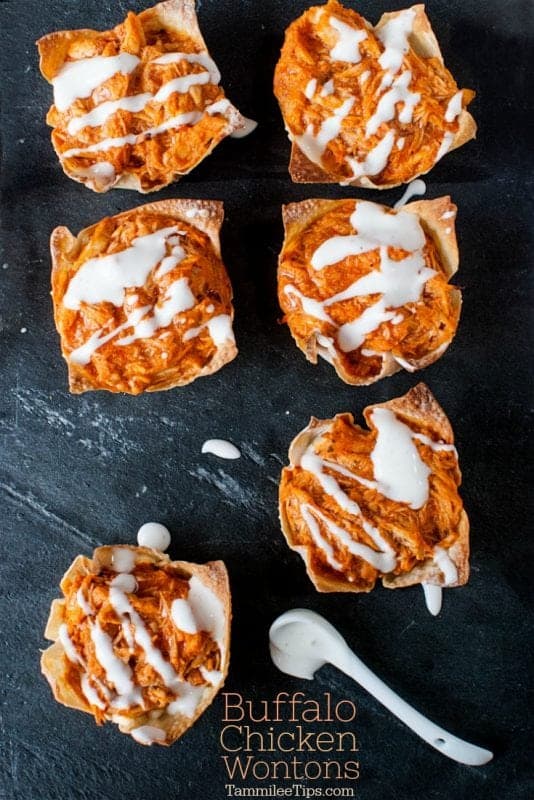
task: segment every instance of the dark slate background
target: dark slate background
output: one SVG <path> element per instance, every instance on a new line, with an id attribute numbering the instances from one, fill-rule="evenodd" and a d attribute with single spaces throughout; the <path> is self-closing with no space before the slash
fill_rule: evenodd
<path id="1" fill-rule="evenodd" d="M 129 8 L 140 10 L 149 4 L 142 0 L 5 0 L 0 4 L 2 99 L 2 247 L 0 276 L 2 385 L 0 431 L 3 454 L 0 479 L 3 527 L 0 540 L 2 653 L 3 800 L 215 800 L 225 798 L 225 775 L 218 742 L 223 706 L 220 697 L 182 740 L 170 749 L 142 748 L 110 725 L 98 729 L 87 716 L 56 705 L 38 669 L 43 627 L 60 577 L 75 555 L 103 543 L 134 542 L 138 526 L 149 519 L 167 523 L 173 534 L 171 556 L 191 560 L 224 559 L 230 571 L 234 602 L 233 654 L 227 689 L 255 699 L 273 699 L 277 692 L 304 690 L 317 699 L 330 690 L 334 699 L 355 698 L 359 711 L 354 727 L 360 739 L 358 798 L 447 800 L 532 798 L 527 701 L 530 572 L 526 558 L 533 523 L 527 485 L 531 340 L 528 312 L 527 272 L 532 251 L 532 163 L 527 144 L 534 5 L 528 1 L 429 0 L 427 8 L 449 66 L 460 85 L 478 90 L 472 110 L 479 124 L 479 139 L 443 159 L 428 177 L 428 198 L 450 193 L 457 206 L 461 270 L 455 280 L 465 289 L 462 321 L 454 344 L 439 362 L 416 376 L 402 373 L 366 389 L 342 385 L 328 365 L 309 366 L 280 324 L 275 289 L 276 260 L 282 239 L 280 204 L 312 196 L 345 198 L 353 192 L 337 187 L 292 185 L 287 174 L 289 146 L 271 90 L 272 75 L 286 25 L 307 6 L 306 0 L 202 0 L 198 13 L 208 46 L 220 67 L 226 92 L 244 113 L 259 120 L 259 130 L 243 141 L 227 140 L 192 175 L 156 196 L 224 199 L 223 254 L 234 285 L 239 358 L 216 375 L 179 390 L 134 398 L 97 393 L 69 397 L 49 300 L 48 234 L 61 223 L 75 232 L 103 217 L 139 205 L 143 197 L 121 191 L 98 196 L 63 176 L 53 153 L 44 119 L 52 93 L 38 71 L 34 40 L 52 29 L 114 26 Z M 443 613 L 435 620 L 427 613 L 419 587 L 392 592 L 378 588 L 368 596 L 318 595 L 306 577 L 300 557 L 287 549 L 277 522 L 277 482 L 290 440 L 310 419 L 351 409 L 359 419 L 363 406 L 405 393 L 420 378 L 428 383 L 454 424 L 464 477 L 463 495 L 472 526 L 472 576 L 467 587 L 445 593 Z M 326 667 L 313 684 L 288 678 L 272 667 L 267 650 L 267 628 L 278 613 L 295 606 L 312 607 L 335 623 L 368 664 L 418 708 L 448 729 L 495 751 L 495 761 L 482 768 L 461 767 L 430 749 L 341 674 Z M 202 441 L 219 435 L 242 448 L 243 458 L 232 463 L 199 454 Z M 374 22 L 392 4 L 362 0 L 357 9 Z M 402 191 L 365 193 L 366 198 L 394 203 Z"/>

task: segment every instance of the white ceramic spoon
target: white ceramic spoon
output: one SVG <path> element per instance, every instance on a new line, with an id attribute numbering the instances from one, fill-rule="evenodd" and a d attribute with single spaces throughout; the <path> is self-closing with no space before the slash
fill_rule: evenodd
<path id="1" fill-rule="evenodd" d="M 425 741 L 444 755 L 465 765 L 478 766 L 488 763 L 494 757 L 491 752 L 460 739 L 435 724 L 414 709 L 387 686 L 352 652 L 343 638 L 333 626 L 321 616 L 309 610 L 293 609 L 279 616 L 272 624 L 269 635 L 271 656 L 274 663 L 281 671 L 299 678 L 313 679 L 315 672 L 326 663 L 332 664 L 358 683 Z"/>

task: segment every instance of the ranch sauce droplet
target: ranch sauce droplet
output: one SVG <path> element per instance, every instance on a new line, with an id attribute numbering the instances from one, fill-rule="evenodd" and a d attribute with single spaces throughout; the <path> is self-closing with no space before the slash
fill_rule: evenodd
<path id="1" fill-rule="evenodd" d="M 433 616 L 437 616 L 441 610 L 442 602 L 442 587 L 425 583 L 422 584 L 426 605 L 428 610 Z"/>
<path id="2" fill-rule="evenodd" d="M 169 530 L 162 524 L 155 522 L 149 522 L 142 525 L 138 531 L 137 535 L 137 539 L 139 546 L 152 548 L 163 552 L 169 547 L 171 540 L 171 536 Z"/>
<path id="3" fill-rule="evenodd" d="M 417 179 L 409 183 L 405 191 L 399 200 L 394 204 L 393 208 L 396 210 L 407 204 L 412 197 L 418 195 L 424 195 L 427 187 L 424 181 L 420 179 Z"/>
<path id="4" fill-rule="evenodd" d="M 238 448 L 229 441 L 221 439 L 209 439 L 211 440 L 206 440 L 202 446 L 201 452 L 204 454 L 209 453 L 219 457 L 220 458 L 232 460 L 240 458 L 241 454 Z"/>

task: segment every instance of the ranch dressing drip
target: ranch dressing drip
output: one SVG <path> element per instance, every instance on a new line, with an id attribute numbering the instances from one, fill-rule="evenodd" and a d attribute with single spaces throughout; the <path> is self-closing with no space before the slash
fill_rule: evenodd
<path id="1" fill-rule="evenodd" d="M 435 546 L 434 551 L 434 562 L 442 574 L 445 582 L 445 586 L 458 582 L 458 572 L 455 564 L 450 557 L 447 551 L 439 546 Z M 422 583 L 426 605 L 429 611 L 433 616 L 437 616 L 441 610 L 442 600 L 442 586 L 426 583 Z"/>
<path id="2" fill-rule="evenodd" d="M 394 204 L 393 208 L 397 210 L 401 208 L 414 196 L 419 195 L 424 195 L 426 191 L 426 183 L 421 179 L 415 179 L 409 183 L 400 199 Z"/>
<path id="3" fill-rule="evenodd" d="M 352 171 L 354 179 L 366 176 L 371 176 L 379 174 L 386 166 L 395 141 L 395 133 L 391 129 L 368 153 L 363 161 L 359 161 L 355 158 L 348 156 L 347 161 Z"/>

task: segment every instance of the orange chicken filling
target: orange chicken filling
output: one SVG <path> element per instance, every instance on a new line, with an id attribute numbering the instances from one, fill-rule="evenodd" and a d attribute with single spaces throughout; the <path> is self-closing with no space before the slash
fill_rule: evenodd
<path id="1" fill-rule="evenodd" d="M 379 101 L 389 86 L 381 86 L 386 71 L 378 62 L 385 49 L 373 28 L 356 12 L 345 8 L 335 0 L 331 0 L 324 6 L 311 8 L 289 26 L 275 74 L 274 89 L 292 141 L 302 136 L 311 128 L 316 136 L 325 121 L 334 118 L 344 100 L 354 97 L 354 103 L 342 122 L 340 132 L 326 144 L 320 160 L 320 167 L 338 182 L 351 181 L 355 176 L 348 159 L 355 159 L 360 163 L 383 139 L 387 132 L 394 131 L 395 139 L 384 168 L 377 173 L 368 172 L 376 185 L 406 183 L 416 176 L 428 172 L 441 155 L 440 150 L 446 134 L 454 135 L 459 128 L 458 117 L 449 122 L 445 118 L 449 102 L 458 91 L 456 81 L 438 58 L 420 56 L 410 47 L 404 55 L 397 75 L 410 71 L 409 92 L 420 95 L 410 121 L 400 122 L 399 116 L 402 103 L 397 103 L 394 117 L 379 124 L 376 131 L 368 132 L 367 125 L 376 112 Z M 332 15 L 342 23 L 367 34 L 359 43 L 360 60 L 356 63 L 332 59 L 330 52 L 339 41 L 339 35 L 329 22 Z M 465 108 L 474 97 L 472 90 L 463 90 L 461 107 Z M 311 80 L 317 80 L 317 87 L 310 100 L 305 94 Z M 320 89 L 332 81 L 334 90 L 330 93 Z"/>
<path id="2" fill-rule="evenodd" d="M 96 388 L 135 394 L 165 388 L 171 376 L 179 375 L 185 382 L 192 379 L 216 357 L 218 351 L 207 326 L 208 320 L 220 315 L 232 317 L 231 286 L 223 264 L 215 252 L 208 236 L 193 225 L 164 214 L 134 211 L 118 218 L 105 218 L 92 229 L 81 244 L 77 243 L 61 262 L 61 268 L 53 273 L 53 293 L 56 325 L 61 338 L 63 354 L 78 376 Z M 117 306 L 110 302 L 82 303 L 78 309 L 66 308 L 63 299 L 74 276 L 88 259 L 99 258 L 123 251 L 131 246 L 134 239 L 151 234 L 159 230 L 174 227 L 180 231 L 180 246 L 186 254 L 173 269 L 160 275 L 157 268 L 151 271 L 144 285 L 125 288 L 123 305 Z M 143 309 L 150 309 L 145 315 L 147 319 L 168 300 L 173 284 L 186 278 L 188 289 L 194 298 L 194 306 L 174 315 L 170 323 L 128 343 L 116 343 L 132 334 L 133 325 L 128 326 L 128 318 Z M 88 363 L 75 362 L 75 352 L 97 335 L 101 339 L 124 326 L 118 333 L 102 343 L 92 353 Z M 166 242 L 166 257 L 172 253 L 172 243 Z"/>
<path id="3" fill-rule="evenodd" d="M 349 256 L 323 269 L 315 270 L 310 265 L 313 254 L 321 244 L 331 237 L 354 234 L 349 218 L 354 209 L 354 200 L 338 201 L 334 207 L 311 222 L 303 231 L 286 242 L 280 258 L 278 285 L 279 301 L 292 334 L 301 348 L 306 352 L 306 343 L 313 341 L 318 333 L 331 338 L 336 352 L 336 358 L 342 365 L 347 375 L 364 380 L 380 373 L 382 362 L 381 356 L 368 353 L 389 353 L 408 362 L 416 362 L 449 342 L 456 331 L 460 309 L 454 298 L 454 287 L 449 285 L 434 240 L 426 233 L 423 254 L 426 265 L 437 273 L 426 281 L 419 300 L 396 308 L 396 314 L 403 317 L 383 322 L 374 330 L 366 334 L 363 346 L 349 352 L 343 352 L 336 342 L 336 332 L 340 326 L 356 319 L 380 297 L 376 294 L 355 297 L 328 305 L 327 310 L 332 322 L 319 319 L 306 313 L 300 300 L 284 290 L 293 285 L 305 296 L 322 303 L 342 291 L 358 279 L 380 268 L 380 254 L 378 248 L 369 252 Z M 405 250 L 389 247 L 388 254 L 393 261 L 400 261 L 410 254 Z"/>
<path id="4" fill-rule="evenodd" d="M 225 94 L 216 81 L 212 69 L 208 82 L 197 82 L 182 91 L 173 91 L 164 99 L 154 97 L 164 85 L 177 78 L 206 72 L 206 66 L 183 59 L 168 63 L 157 63 L 157 59 L 169 53 L 197 54 L 199 48 L 186 32 L 162 26 L 150 9 L 140 14 L 128 13 L 125 22 L 106 32 L 83 30 L 55 34 L 57 38 L 45 37 L 39 43 L 42 72 L 51 82 L 64 66 L 82 59 L 130 54 L 139 58 L 140 62 L 134 70 L 125 74 L 118 71 L 100 85 L 86 98 L 78 97 L 64 111 L 53 105 L 48 112 L 47 123 L 53 127 L 52 142 L 67 174 L 83 182 L 98 175 L 98 164 L 102 169 L 96 191 L 105 191 L 114 180 L 124 173 L 137 176 L 143 191 L 160 188 L 174 180 L 176 176 L 187 173 L 228 134 L 228 120 L 224 115 Z M 78 131 L 69 132 L 69 124 L 102 104 L 147 94 L 147 101 L 139 110 L 117 109 L 100 125 L 86 125 Z M 197 111 L 199 118 L 167 130 L 150 133 L 174 118 Z M 82 152 L 102 141 L 118 140 L 104 150 Z M 223 100 L 220 110 L 207 113 L 204 109 Z M 108 180 L 102 180 L 107 171 L 112 172 Z M 137 137 L 135 143 L 128 137 Z"/>
<path id="5" fill-rule="evenodd" d="M 110 583 L 118 574 L 104 569 L 100 574 L 78 577 L 62 586 L 66 598 L 65 619 L 69 638 L 86 665 L 85 671 L 66 657 L 67 679 L 84 704 L 88 703 L 87 695 L 82 691 L 80 682 L 84 671 L 103 708 L 90 704 L 91 711 L 99 724 L 104 722 L 111 709 L 126 717 L 135 718 L 154 710 L 165 709 L 176 697 L 153 667 L 147 662 L 143 649 L 134 641 L 131 633 L 125 636 L 125 626 L 109 600 Z M 126 595 L 148 630 L 153 644 L 181 679 L 193 685 L 208 685 L 199 668 L 204 667 L 209 670 L 219 670 L 221 663 L 221 654 L 218 646 L 207 632 L 203 631 L 193 634 L 181 631 L 172 623 L 171 606 L 175 599 L 188 597 L 188 580 L 171 568 L 156 567 L 151 564 L 137 564 L 132 574 L 138 584 L 135 593 Z M 115 655 L 131 668 L 133 684 L 142 692 L 142 704 L 127 708 L 113 706 L 114 687 L 107 679 L 106 672 L 96 655 L 91 629 L 96 623 L 111 639 Z M 79 590 L 94 610 L 90 620 L 80 607 L 77 597 Z"/>
<path id="6" fill-rule="evenodd" d="M 311 572 L 330 578 L 340 578 L 339 572 L 360 591 L 370 591 L 382 573 L 362 558 L 351 554 L 347 548 L 336 546 L 329 530 L 319 516 L 314 517 L 319 525 L 322 537 L 334 545 L 336 561 L 342 566 L 337 572 L 328 562 L 323 551 L 316 546 L 301 512 L 303 504 L 309 504 L 349 533 L 352 539 L 377 551 L 377 546 L 362 526 L 363 518 L 377 529 L 384 540 L 395 551 L 397 562 L 393 574 L 398 575 L 408 572 L 419 562 L 432 558 L 435 544 L 447 549 L 455 542 L 463 506 L 457 490 L 461 478 L 455 451 L 437 451 L 417 440 L 417 449 L 421 458 L 432 471 L 429 477 L 429 498 L 422 508 L 412 509 L 408 504 L 396 502 L 327 466 L 323 470 L 335 479 L 345 494 L 361 507 L 362 517 L 358 519 L 344 511 L 330 494 L 326 493 L 312 474 L 298 465 L 283 469 L 280 487 L 280 500 L 290 525 L 295 546 L 302 545 L 308 548 Z M 327 430 L 313 445 L 314 452 L 323 459 L 334 463 L 367 480 L 373 480 L 373 467 L 370 456 L 377 439 L 376 431 L 364 429 L 354 424 L 352 414 L 340 414 L 332 421 Z M 432 432 L 420 426 L 416 432 L 432 437 Z"/>

